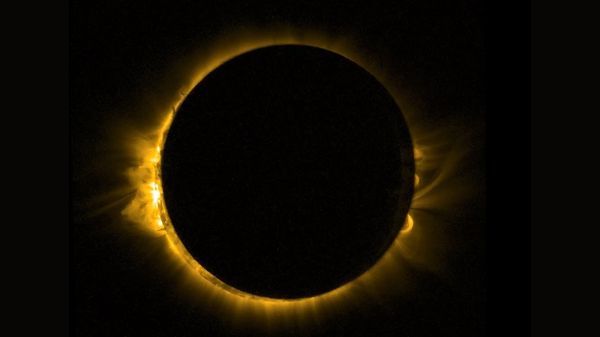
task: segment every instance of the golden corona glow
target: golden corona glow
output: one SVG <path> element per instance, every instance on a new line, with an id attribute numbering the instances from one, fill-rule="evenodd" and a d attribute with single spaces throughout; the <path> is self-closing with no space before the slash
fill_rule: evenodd
<path id="1" fill-rule="evenodd" d="M 136 163 L 128 169 L 127 176 L 135 191 L 131 200 L 122 211 L 123 216 L 144 230 L 164 239 L 166 251 L 175 265 L 181 266 L 190 287 L 197 290 L 196 295 L 200 301 L 218 305 L 220 312 L 226 313 L 234 319 L 268 327 L 320 320 L 339 311 L 343 302 L 346 307 L 362 303 L 372 297 L 389 296 L 383 292 L 401 292 L 411 287 L 403 280 L 403 261 L 410 261 L 418 264 L 426 259 L 432 259 L 433 254 L 424 253 L 422 248 L 427 229 L 419 229 L 421 221 L 429 221 L 428 214 L 422 210 L 430 206 L 426 194 L 431 193 L 432 188 L 427 180 L 431 175 L 433 161 L 427 161 L 430 155 L 437 160 L 439 151 L 428 145 L 427 137 L 419 137 L 424 133 L 413 126 L 418 117 L 408 100 L 403 99 L 394 78 L 389 78 L 377 62 L 364 53 L 357 50 L 350 40 L 327 38 L 324 34 L 301 32 L 294 32 L 290 29 L 280 29 L 279 33 L 254 31 L 230 35 L 205 52 L 194 55 L 193 60 L 182 65 L 188 77 L 181 76 L 179 90 L 165 96 L 170 97 L 162 110 L 157 112 L 156 125 L 141 132 L 142 136 L 127 141 Z M 367 271 L 354 280 L 326 293 L 313 297 L 287 300 L 258 296 L 241 291 L 222 282 L 199 264 L 190 254 L 180 240 L 171 222 L 163 196 L 160 171 L 161 153 L 169 127 L 177 110 L 188 94 L 206 75 L 225 62 L 243 53 L 262 47 L 282 44 L 298 44 L 319 47 L 340 54 L 362 66 L 384 84 L 398 103 L 404 113 L 415 144 L 414 154 L 416 167 L 415 190 L 412 207 L 398 236 L 386 253 Z"/>

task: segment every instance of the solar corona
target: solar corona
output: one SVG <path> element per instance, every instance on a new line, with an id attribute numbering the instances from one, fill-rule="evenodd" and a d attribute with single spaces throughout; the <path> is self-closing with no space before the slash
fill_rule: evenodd
<path id="1" fill-rule="evenodd" d="M 198 300 L 218 303 L 219 310 L 237 320 L 251 321 L 266 326 L 322 319 L 341 310 L 342 304 L 363 303 L 388 284 L 403 285 L 398 265 L 398 256 L 406 255 L 411 248 L 410 236 L 419 225 L 419 218 L 413 211 L 422 184 L 421 164 L 427 156 L 428 147 L 419 148 L 415 141 L 419 131 L 411 127 L 411 115 L 400 109 L 396 92 L 387 88 L 388 80 L 358 52 L 347 43 L 325 38 L 317 34 L 294 34 L 287 32 L 280 34 L 241 34 L 217 45 L 189 70 L 189 77 L 159 117 L 157 125 L 142 138 L 128 144 L 137 161 L 126 173 L 135 191 L 134 197 L 122 211 L 124 217 L 137 224 L 140 230 L 164 240 L 170 258 L 184 269 L 191 288 L 196 290 Z M 220 240 L 217 229 L 225 225 L 235 229 L 239 224 L 207 222 L 210 217 L 198 222 L 192 231 L 185 221 L 187 212 L 178 202 L 183 187 L 174 181 L 181 174 L 189 175 L 190 163 L 178 162 L 176 153 L 185 147 L 186 141 L 177 134 L 185 135 L 183 120 L 191 114 L 192 106 L 212 106 L 233 102 L 210 97 L 212 88 L 226 85 L 217 78 L 229 68 L 246 69 L 247 73 L 240 75 L 242 80 L 252 78 L 252 71 L 239 62 L 254 62 L 266 71 L 270 68 L 259 60 L 262 53 L 280 61 L 285 69 L 285 60 L 295 55 L 304 60 L 316 58 L 320 61 L 284 74 L 301 81 L 302 74 L 343 67 L 342 73 L 352 73 L 362 80 L 361 90 L 373 90 L 373 95 L 381 95 L 382 106 L 371 107 L 377 112 L 386 112 L 375 118 L 367 114 L 354 116 L 355 120 L 367 118 L 364 122 L 382 128 L 380 134 L 396 140 L 390 143 L 382 138 L 380 154 L 373 154 L 374 149 L 365 149 L 338 159 L 346 165 L 354 155 L 373 156 L 373 167 L 364 168 L 375 190 L 367 193 L 369 183 L 350 192 L 358 194 L 357 203 L 336 211 L 348 212 L 363 201 L 360 196 L 372 194 L 372 201 L 383 201 L 382 214 L 356 214 L 357 233 L 347 234 L 359 238 L 369 226 L 379 229 L 379 234 L 369 237 L 370 247 L 344 246 L 344 242 L 335 243 L 329 255 L 339 259 L 347 252 L 355 252 L 354 262 L 340 266 L 333 275 L 326 272 L 329 260 L 316 261 L 320 255 L 313 255 L 311 263 L 299 269 L 304 272 L 313 265 L 315 274 L 324 274 L 321 286 L 294 283 L 295 277 L 284 278 L 295 270 L 283 268 L 282 274 L 266 282 L 261 282 L 268 273 L 257 272 L 273 266 L 250 265 L 242 259 L 231 263 L 257 273 L 254 281 L 239 281 L 227 274 L 227 259 L 219 265 L 219 256 L 203 251 L 213 236 Z M 232 167 L 225 167 L 224 160 L 214 174 L 231 174 L 244 183 L 230 185 L 230 191 L 238 191 L 250 181 Z M 217 142 L 223 135 L 211 133 L 211 123 L 217 123 L 206 113 L 204 123 L 197 133 Z M 192 149 L 204 155 L 193 160 L 210 160 L 207 164 L 215 163 L 220 156 L 210 152 L 210 146 Z M 214 244 L 218 248 L 244 246 L 243 233 L 225 244 Z M 313 194 L 304 194 L 306 214 L 315 214 L 318 205 L 309 202 Z M 310 125 L 310 120 L 299 120 L 307 117 L 295 111 L 293 125 Z M 256 199 L 256 195 L 231 192 L 245 202 Z M 351 144 L 339 151 L 352 151 L 360 144 L 358 135 Z M 342 133 L 355 129 L 342 127 L 343 115 L 331 121 L 342 128 Z M 335 220 L 335 210 L 324 216 L 323 223 Z M 331 102 L 313 102 L 318 108 L 336 103 L 334 96 Z M 319 176 L 319 167 L 306 164 L 306 169 Z M 298 157 L 290 156 L 286 165 L 298 165 Z M 356 100 L 356 106 L 367 107 L 371 102 Z M 319 184 L 338 183 L 325 178 L 319 178 Z M 227 117 L 231 126 L 234 118 L 246 118 L 235 114 Z M 394 168 L 386 172 L 373 169 L 382 166 Z M 256 222 L 261 216 L 254 214 L 247 217 Z M 275 222 L 285 220 L 282 214 L 277 213 Z M 305 135 L 303 139 L 307 137 L 317 142 L 319 137 Z M 212 169 L 205 168 L 200 171 L 205 175 Z M 249 102 L 241 99 L 238 108 Z M 286 190 L 299 187 L 286 184 Z M 241 131 L 232 126 L 230 132 Z M 257 138 L 258 133 L 245 136 Z M 376 177 L 383 179 L 377 186 Z M 352 92 L 347 92 L 345 97 L 352 97 Z M 194 190 L 199 193 L 209 193 L 204 190 Z M 200 241 L 192 243 L 194 235 Z M 291 231 L 280 238 L 290 237 Z M 376 132 L 368 137 L 379 137 Z M 255 244 L 246 249 L 257 249 Z M 300 217 L 300 211 L 291 221 Z M 388 190 L 384 185 L 392 183 Z"/>

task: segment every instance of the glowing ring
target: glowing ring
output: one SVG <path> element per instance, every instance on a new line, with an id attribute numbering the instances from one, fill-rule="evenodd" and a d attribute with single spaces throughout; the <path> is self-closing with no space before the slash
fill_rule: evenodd
<path id="1" fill-rule="evenodd" d="M 241 43 L 222 46 L 220 53 L 196 70 L 190 82 L 182 90 L 156 132 L 155 141 L 144 145 L 144 148 L 138 150 L 142 155 L 142 163 L 129 173 L 139 185 L 136 196 L 123 212 L 126 217 L 151 225 L 154 229 L 164 233 L 169 247 L 176 257 L 185 263 L 190 270 L 201 276 L 199 279 L 206 290 L 223 297 L 224 301 L 233 306 L 235 311 L 244 310 L 270 318 L 274 315 L 291 314 L 305 316 L 307 309 L 318 311 L 321 304 L 329 304 L 351 297 L 354 288 L 362 288 L 382 277 L 387 272 L 384 264 L 389 263 L 389 256 L 400 238 L 407 235 L 413 230 L 414 222 L 409 212 L 404 220 L 405 225 L 398 234 L 396 240 L 387 250 L 380 259 L 365 272 L 353 280 L 331 291 L 311 297 L 290 299 L 280 299 L 254 295 L 237 289 L 224 283 L 201 266 L 191 255 L 180 240 L 169 217 L 163 196 L 160 169 L 161 151 L 169 128 L 176 112 L 188 94 L 204 77 L 222 64 L 242 54 L 259 48 L 277 45 L 294 44 L 318 47 L 340 55 L 354 62 L 369 72 L 386 87 L 385 82 L 358 57 L 347 48 L 327 41 L 322 38 L 297 37 L 288 35 L 261 39 L 249 39 L 242 37 Z M 410 131 L 410 121 L 405 114 L 406 121 Z M 415 164 L 419 158 L 415 150 Z M 415 185 L 419 183 L 418 175 L 415 179 Z M 393 98 L 397 99 L 392 91 L 389 91 Z"/>

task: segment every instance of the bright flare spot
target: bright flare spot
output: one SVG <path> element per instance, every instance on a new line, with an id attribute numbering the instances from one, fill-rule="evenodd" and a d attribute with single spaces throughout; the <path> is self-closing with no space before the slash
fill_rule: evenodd
<path id="1" fill-rule="evenodd" d="M 158 206 L 160 199 L 161 194 L 159 190 L 158 184 L 156 182 L 152 182 L 148 185 L 150 185 L 151 192 L 152 202 L 155 206 Z"/>

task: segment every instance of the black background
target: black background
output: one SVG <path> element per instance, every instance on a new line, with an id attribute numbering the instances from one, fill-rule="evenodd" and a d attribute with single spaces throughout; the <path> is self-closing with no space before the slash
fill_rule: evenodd
<path id="1" fill-rule="evenodd" d="M 516 223 L 512 215 L 528 212 L 520 202 L 529 197 L 527 193 L 517 193 L 509 213 L 499 195 L 514 194 L 515 187 L 505 184 L 500 175 L 510 174 L 518 176 L 505 157 L 511 155 L 500 148 L 523 149 L 523 139 L 506 137 L 507 126 L 513 135 L 528 131 L 527 99 L 522 89 L 529 84 L 521 79 L 496 81 L 497 75 L 515 72 L 515 58 L 524 56 L 506 52 L 518 42 L 518 33 L 505 38 L 505 30 L 498 28 L 499 19 L 489 28 L 489 12 L 478 2 L 409 2 L 349 4 L 289 5 L 202 3 L 83 3 L 73 2 L 71 8 L 71 118 L 73 167 L 78 168 L 93 159 L 92 144 L 103 136 L 106 130 L 98 130 L 99 122 L 113 113 L 127 114 L 120 107 L 148 81 L 160 80 L 153 69 L 161 69 L 174 59 L 197 46 L 198 41 L 206 40 L 231 26 L 277 22 L 319 27 L 335 33 L 349 33 L 378 50 L 385 50 L 396 59 L 395 67 L 403 71 L 421 97 L 427 97 L 427 120 L 443 119 L 445 113 L 464 114 L 466 119 L 480 117 L 485 98 L 485 113 L 488 120 L 488 175 L 487 260 L 474 273 L 486 277 L 488 311 L 484 311 L 479 293 L 460 292 L 460 296 L 434 278 L 423 275 L 423 288 L 431 292 L 419 302 L 408 305 L 415 310 L 407 312 L 405 303 L 346 318 L 322 330 L 323 335 L 392 336 L 481 336 L 485 320 L 488 334 L 517 333 L 510 328 L 515 321 L 524 321 L 530 308 L 522 302 L 528 287 L 526 273 L 518 277 L 516 271 L 527 270 L 528 254 L 515 248 L 526 246 L 530 239 L 527 230 L 514 237 L 514 232 L 504 231 L 508 223 Z M 135 257 L 117 237 L 96 236 L 92 224 L 83 224 L 75 217 L 71 231 L 73 331 L 83 336 L 126 335 L 131 336 L 228 335 L 232 332 L 207 319 L 173 310 L 175 305 L 166 300 L 157 309 L 147 310 L 149 301 L 163 293 L 167 285 L 153 284 L 148 275 L 140 275 L 127 260 Z M 84 186 L 81 170 L 73 178 L 74 203 L 77 207 L 78 196 L 92 193 L 93 187 Z M 413 317 L 411 325 L 400 325 L 399 315 Z M 504 313 L 496 308 L 499 302 L 510 305 Z M 514 250 L 505 250 L 509 239 Z M 522 224 L 525 228 L 529 218 L 524 215 Z M 519 121 L 507 124 L 506 117 Z M 147 288 L 138 287 L 146 281 Z"/>

